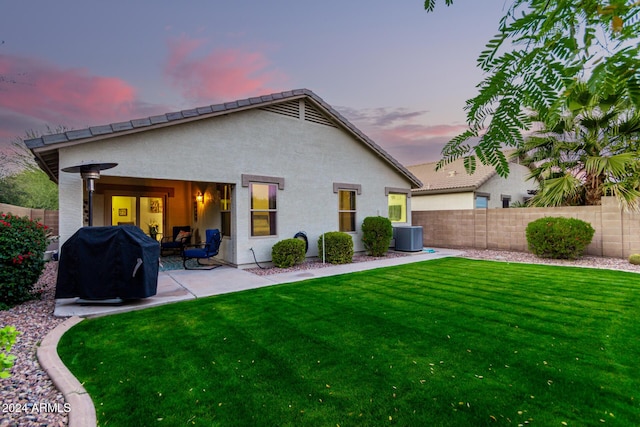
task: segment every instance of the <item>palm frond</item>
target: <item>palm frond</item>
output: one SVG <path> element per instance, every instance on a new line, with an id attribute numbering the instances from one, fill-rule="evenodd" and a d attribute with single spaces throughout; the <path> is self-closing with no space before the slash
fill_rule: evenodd
<path id="1" fill-rule="evenodd" d="M 541 189 L 531 200 L 532 206 L 562 206 L 574 204 L 570 202 L 577 200 L 580 195 L 581 187 L 579 180 L 574 176 L 570 174 L 566 174 L 560 177 L 544 180 L 542 184 Z"/>

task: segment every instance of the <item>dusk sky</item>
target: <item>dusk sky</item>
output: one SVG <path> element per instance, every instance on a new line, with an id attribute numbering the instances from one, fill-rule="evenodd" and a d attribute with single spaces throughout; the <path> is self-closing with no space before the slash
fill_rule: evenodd
<path id="1" fill-rule="evenodd" d="M 444 143 L 465 129 L 464 101 L 474 96 L 482 75 L 476 67 L 476 58 L 497 29 L 506 7 L 505 0 L 457 0 L 449 8 L 440 0 L 434 14 L 423 11 L 424 0 L 313 1 L 275 0 L 270 2 L 250 0 L 165 2 L 155 1 L 28 0 L 4 3 L 0 20 L 0 102 L 0 148 L 16 138 L 25 136 L 28 129 L 43 133 L 47 126 L 78 129 L 304 87 L 315 92 L 404 165 L 437 160 Z"/>

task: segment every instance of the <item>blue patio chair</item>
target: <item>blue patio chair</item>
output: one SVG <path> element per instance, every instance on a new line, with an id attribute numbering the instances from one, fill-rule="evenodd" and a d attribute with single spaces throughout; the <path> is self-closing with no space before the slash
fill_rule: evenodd
<path id="1" fill-rule="evenodd" d="M 174 226 L 173 229 L 172 236 L 163 237 L 160 242 L 161 250 L 161 256 L 165 256 L 167 252 L 177 253 L 181 254 L 185 246 L 191 244 L 191 227 L 187 225 L 188 226 Z"/>
<path id="2" fill-rule="evenodd" d="M 205 269 L 209 270 L 220 266 L 222 264 L 216 264 L 212 265 L 208 264 L 203 264 L 200 260 L 209 260 L 218 254 L 222 238 L 222 236 L 219 229 L 207 229 L 205 232 L 206 238 L 206 242 L 196 245 L 187 245 L 183 251 L 183 263 L 184 269 Z M 197 263 L 200 267 L 192 268 L 187 267 L 187 260 L 196 259 Z M 190 249 L 187 247 L 193 247 Z"/>

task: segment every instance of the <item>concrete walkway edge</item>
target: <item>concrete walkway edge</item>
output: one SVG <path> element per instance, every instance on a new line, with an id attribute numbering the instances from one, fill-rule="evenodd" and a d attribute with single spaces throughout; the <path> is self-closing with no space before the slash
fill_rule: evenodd
<path id="1" fill-rule="evenodd" d="M 56 387 L 63 395 L 66 401 L 70 406 L 70 410 L 68 414 L 68 427 L 95 427 L 97 423 L 95 408 L 91 398 L 82 385 L 66 367 L 60 358 L 57 352 L 57 346 L 60 339 L 69 329 L 83 320 L 82 318 L 76 316 L 67 319 L 47 334 L 43 340 L 37 350 L 37 357 L 41 366 L 47 373 Z"/>

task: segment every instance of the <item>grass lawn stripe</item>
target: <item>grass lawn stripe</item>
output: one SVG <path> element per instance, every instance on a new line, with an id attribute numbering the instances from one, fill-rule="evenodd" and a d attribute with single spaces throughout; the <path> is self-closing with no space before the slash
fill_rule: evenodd
<path id="1" fill-rule="evenodd" d="M 640 375 L 636 366 L 640 355 L 639 275 L 621 272 L 451 259 L 444 259 L 295 283 L 208 298 L 83 322 L 64 335 L 58 350 L 66 364 L 84 382 L 96 405 L 100 425 L 394 425 L 517 425 L 528 421 L 540 425 L 602 425 L 640 425 Z"/>

